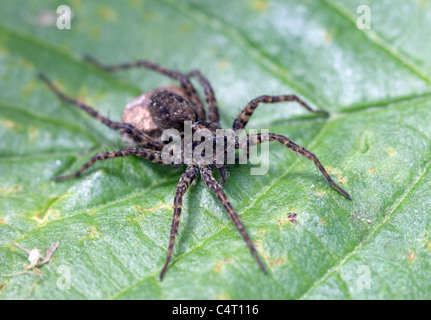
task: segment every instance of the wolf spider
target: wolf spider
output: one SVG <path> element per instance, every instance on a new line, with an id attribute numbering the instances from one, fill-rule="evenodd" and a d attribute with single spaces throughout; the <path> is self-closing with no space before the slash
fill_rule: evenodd
<path id="1" fill-rule="evenodd" d="M 107 71 L 115 71 L 141 67 L 164 75 L 179 82 L 180 86 L 171 86 L 156 89 L 135 99 L 141 108 L 135 116 L 140 118 L 139 122 L 131 116 L 126 122 L 124 113 L 122 122 L 115 122 L 104 116 L 89 106 L 63 93 L 44 74 L 39 74 L 40 78 L 60 99 L 81 109 L 110 128 L 118 131 L 133 140 L 136 147 L 101 153 L 95 155 L 78 170 L 73 174 L 54 177 L 55 180 L 77 177 L 85 170 L 97 161 L 114 158 L 134 155 L 162 165 L 175 165 L 171 163 L 163 163 L 162 158 L 162 149 L 167 145 L 160 140 L 161 133 L 164 129 L 175 128 L 182 131 L 185 120 L 191 121 L 194 128 L 206 128 L 215 135 L 215 130 L 220 128 L 218 108 L 214 92 L 210 83 L 198 70 L 185 74 L 168 69 L 148 61 L 139 61 L 111 66 L 104 66 L 92 58 L 87 56 L 86 60 L 97 68 Z M 166 260 L 159 277 L 162 280 L 172 256 L 175 238 L 178 230 L 183 197 L 190 185 L 199 173 L 204 183 L 216 196 L 241 234 L 262 271 L 266 273 L 265 265 L 260 258 L 237 213 L 229 201 L 221 186 L 226 179 L 227 175 L 223 165 L 216 164 L 214 160 L 212 163 L 194 163 L 188 164 L 178 183 L 174 200 L 174 211 Z M 293 101 L 298 103 L 310 112 L 328 115 L 327 112 L 313 109 L 296 95 L 284 95 L 272 96 L 264 95 L 251 100 L 239 114 L 233 123 L 234 132 L 244 128 L 255 110 L 260 103 L 275 103 Z M 325 178 L 327 182 L 347 198 L 351 199 L 350 195 L 334 182 L 314 154 L 284 136 L 270 132 L 265 140 L 259 134 L 255 135 L 251 141 L 250 145 L 255 145 L 267 141 L 277 141 L 297 153 L 313 161 Z M 207 115 L 202 101 L 190 79 L 195 78 L 203 88 L 207 107 Z M 219 170 L 220 182 L 215 179 L 212 170 L 215 166 Z M 235 149 L 241 149 L 240 143 L 236 140 Z M 126 109 L 132 109 L 135 105 L 128 105 Z M 248 146 L 245 152 L 248 154 Z"/>

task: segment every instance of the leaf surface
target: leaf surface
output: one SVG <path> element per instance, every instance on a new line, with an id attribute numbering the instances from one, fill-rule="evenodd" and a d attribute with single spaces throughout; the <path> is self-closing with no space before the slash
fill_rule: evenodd
<path id="1" fill-rule="evenodd" d="M 7 1 L 3 1 L 0 21 L 0 234 L 26 248 L 45 248 L 55 241 L 61 242 L 51 262 L 42 267 L 45 277 L 26 275 L 0 279 L 0 298 L 65 299 L 310 299 L 322 298 L 359 299 L 430 299 L 431 286 L 429 275 L 431 259 L 430 176 L 431 148 L 431 44 L 427 40 L 431 10 L 430 1 L 370 1 L 371 29 L 360 30 L 356 24 L 361 1 L 322 0 L 300 2 L 280 0 L 228 1 L 139 1 L 69 2 L 73 15 L 70 30 L 57 30 L 55 11 L 62 1 Z M 166 168 L 132 157 L 99 162 L 79 178 L 55 183 L 52 177 L 76 170 L 95 153 L 122 147 L 119 135 L 71 106 L 59 101 L 37 78 L 38 71 L 47 74 L 65 92 L 84 101 L 114 120 L 120 120 L 124 106 L 136 95 L 173 82 L 149 71 L 133 70 L 108 75 L 83 61 L 83 54 L 90 54 L 107 65 L 145 59 L 185 72 L 199 68 L 210 80 L 217 95 L 223 127 L 227 128 L 248 101 L 262 94 L 298 94 L 315 108 L 330 111 L 330 118 L 312 116 L 296 104 L 260 105 L 247 128 L 265 128 L 288 137 L 316 154 L 333 178 L 353 196 L 350 202 L 329 186 L 314 165 L 277 144 L 270 144 L 270 165 L 267 175 L 250 175 L 251 165 L 231 165 L 224 189 L 241 218 L 270 272 L 264 276 L 235 227 L 215 198 L 199 179 L 186 196 L 172 263 L 162 283 L 158 279 L 166 255 L 175 190 L 182 169 Z M 0 275 L 21 271 L 27 257 L 2 239 L 0 243 Z M 291 224 L 287 215 L 295 213 L 297 222 Z"/>

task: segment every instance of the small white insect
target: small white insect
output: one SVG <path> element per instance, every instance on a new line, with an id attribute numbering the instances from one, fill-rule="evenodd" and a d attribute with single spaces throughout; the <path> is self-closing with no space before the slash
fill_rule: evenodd
<path id="1" fill-rule="evenodd" d="M 28 250 L 3 237 L 3 239 L 9 242 L 14 246 L 28 255 L 28 259 L 31 264 L 23 264 L 23 267 L 27 270 L 11 274 L 0 275 L 0 277 L 10 277 L 22 274 L 30 273 L 31 269 L 35 274 L 39 273 L 43 275 L 42 271 L 37 268 L 40 267 L 46 263 L 49 262 L 52 256 L 59 245 L 59 242 L 55 242 L 51 244 L 51 246 L 41 251 L 43 252 L 46 251 L 46 256 L 43 256 L 41 252 L 36 248 L 31 249 L 33 250 Z"/>

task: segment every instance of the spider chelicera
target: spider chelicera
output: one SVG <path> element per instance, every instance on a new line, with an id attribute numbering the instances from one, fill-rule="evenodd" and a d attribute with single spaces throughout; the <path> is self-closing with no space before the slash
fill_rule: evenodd
<path id="1" fill-rule="evenodd" d="M 156 89 L 137 98 L 127 105 L 121 122 L 115 122 L 102 115 L 88 105 L 68 96 L 61 91 L 43 74 L 39 75 L 40 79 L 62 100 L 83 110 L 93 117 L 112 129 L 120 131 L 122 135 L 135 143 L 135 147 L 96 154 L 77 171 L 73 174 L 54 177 L 55 180 L 77 177 L 85 170 L 97 161 L 114 158 L 134 155 L 162 165 L 185 165 L 184 161 L 180 164 L 168 163 L 162 160 L 162 150 L 167 144 L 160 139 L 163 130 L 172 128 L 183 130 L 185 121 L 192 121 L 194 130 L 201 128 L 207 129 L 215 136 L 216 130 L 220 128 L 218 108 L 213 90 L 208 80 L 197 70 L 184 74 L 176 71 L 170 70 L 148 61 L 140 61 L 112 66 L 105 66 L 90 57 L 86 57 L 87 61 L 99 68 L 106 71 L 114 71 L 142 67 L 159 73 L 178 81 L 181 86 L 171 86 Z M 227 175 L 223 165 L 216 163 L 215 158 L 213 162 L 201 163 L 193 162 L 188 164 L 178 183 L 174 200 L 174 211 L 166 260 L 160 275 L 162 280 L 172 256 L 175 239 L 178 229 L 182 205 L 182 198 L 190 185 L 199 173 L 204 183 L 216 196 L 230 217 L 244 239 L 262 271 L 266 273 L 265 265 L 260 258 L 237 213 L 229 201 L 221 186 L 227 180 Z M 261 103 L 274 103 L 292 101 L 296 102 L 311 112 L 328 115 L 327 112 L 313 109 L 295 95 L 284 95 L 272 96 L 262 95 L 250 101 L 233 122 L 233 130 L 237 131 L 245 127 L 257 106 Z M 327 182 L 347 198 L 351 199 L 350 195 L 335 183 L 331 178 L 315 155 L 304 148 L 296 144 L 286 137 L 275 133 L 269 133 L 265 138 L 260 134 L 256 134 L 250 141 L 249 146 L 259 144 L 266 141 L 277 141 L 299 154 L 313 161 L 324 176 Z M 203 86 L 207 108 L 207 114 L 201 99 L 192 83 L 190 78 L 194 78 Z M 217 168 L 220 176 L 220 182 L 216 180 L 212 172 L 212 168 Z M 235 142 L 235 149 L 242 149 L 238 138 Z M 194 142 L 193 149 L 198 145 Z M 249 152 L 248 145 L 245 152 Z"/>

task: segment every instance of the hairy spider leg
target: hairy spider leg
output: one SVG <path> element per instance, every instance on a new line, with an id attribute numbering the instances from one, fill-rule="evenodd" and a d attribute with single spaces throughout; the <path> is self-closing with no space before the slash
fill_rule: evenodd
<path id="1" fill-rule="evenodd" d="M 197 70 L 193 70 L 186 76 L 191 77 L 195 77 L 200 83 L 204 89 L 205 97 L 208 109 L 208 120 L 213 123 L 220 127 L 219 118 L 218 108 L 215 96 L 214 91 L 209 81 Z"/>
<path id="2" fill-rule="evenodd" d="M 162 159 L 162 152 L 150 149 L 134 148 L 127 148 L 119 150 L 102 153 L 97 153 L 78 170 L 74 173 L 69 175 L 58 176 L 53 179 L 55 180 L 59 180 L 78 177 L 81 173 L 92 165 L 97 161 L 109 159 L 134 155 L 147 160 L 154 163 L 158 163 L 164 165 L 170 165 L 175 166 L 175 164 L 166 164 Z"/>
<path id="3" fill-rule="evenodd" d="M 174 200 L 174 210 L 171 228 L 169 244 L 166 260 L 163 268 L 159 276 L 160 280 L 162 280 L 167 269 L 168 265 L 171 260 L 175 239 L 178 230 L 181 212 L 182 210 L 182 199 L 187 190 L 194 179 L 197 175 L 199 171 L 198 167 L 194 164 L 191 164 L 182 175 L 177 186 L 176 194 Z"/>
<path id="4" fill-rule="evenodd" d="M 226 169 L 223 167 L 219 167 L 216 169 L 218 169 L 220 177 L 219 182 L 220 185 L 224 185 L 227 180 L 228 176 Z"/>
<path id="5" fill-rule="evenodd" d="M 143 67 L 143 68 L 157 72 L 171 78 L 179 81 L 181 86 L 185 91 L 186 95 L 190 98 L 193 103 L 195 111 L 199 120 L 205 120 L 206 117 L 202 101 L 199 96 L 195 88 L 187 76 L 179 72 L 167 69 L 160 66 L 154 63 L 144 60 L 140 60 L 130 63 L 126 63 L 110 66 L 106 66 L 102 64 L 91 56 L 86 55 L 84 58 L 86 61 L 103 70 L 108 72 Z"/>
<path id="6" fill-rule="evenodd" d="M 244 239 L 262 271 L 265 273 L 267 272 L 265 267 L 257 252 L 240 219 L 238 214 L 230 203 L 227 197 L 223 191 L 220 185 L 214 177 L 210 166 L 204 165 L 200 167 L 201 178 L 207 186 L 216 196 L 224 208 Z"/>
<path id="7" fill-rule="evenodd" d="M 91 116 L 104 124 L 110 128 L 116 130 L 120 130 L 125 132 L 129 134 L 136 142 L 145 147 L 158 150 L 162 149 L 164 145 L 158 142 L 154 139 L 146 134 L 138 130 L 130 124 L 118 122 L 113 121 L 106 117 L 102 115 L 91 107 L 75 99 L 68 96 L 56 87 L 53 83 L 48 77 L 43 74 L 39 74 L 39 78 L 46 84 L 48 88 L 52 91 L 62 100 L 68 103 L 72 104 L 81 109 L 87 113 Z"/>
<path id="8" fill-rule="evenodd" d="M 314 113 L 328 115 L 328 112 L 321 110 L 315 110 L 313 109 L 301 99 L 295 95 L 288 95 L 270 96 L 264 95 L 256 98 L 250 101 L 233 122 L 233 130 L 237 130 L 245 127 L 253 113 L 259 104 L 260 103 L 273 103 L 294 101 L 298 103 L 306 109 Z"/>
<path id="9" fill-rule="evenodd" d="M 265 133 L 263 139 L 261 133 L 257 133 L 252 135 L 248 134 L 240 139 L 248 139 L 248 146 L 260 144 L 263 142 L 272 141 L 277 141 L 279 142 L 288 148 L 314 162 L 317 167 L 323 175 L 328 183 L 348 199 L 351 200 L 351 196 L 343 189 L 334 182 L 316 156 L 311 152 L 303 147 L 296 144 L 286 137 L 285 136 L 273 133 Z M 240 145 L 246 145 L 237 141 L 235 145 L 236 149 L 240 149 Z M 249 154 L 249 147 L 245 151 L 248 158 Z"/>

